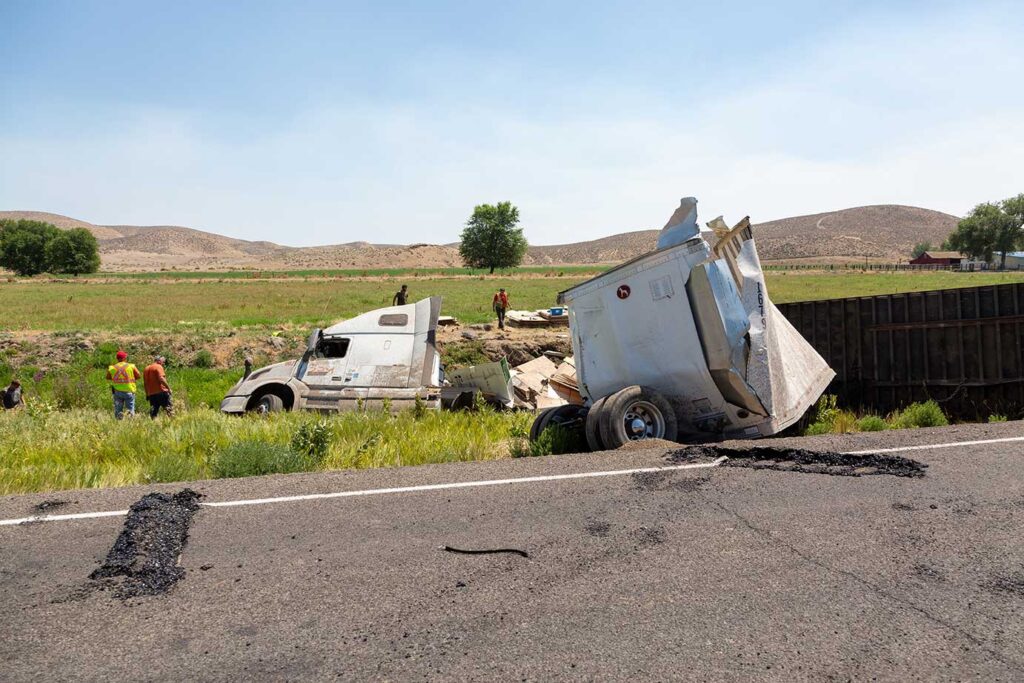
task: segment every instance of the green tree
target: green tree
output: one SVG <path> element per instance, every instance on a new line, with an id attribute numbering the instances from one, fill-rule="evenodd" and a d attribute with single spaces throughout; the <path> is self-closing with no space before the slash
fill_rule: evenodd
<path id="1" fill-rule="evenodd" d="M 516 227 L 519 220 L 519 210 L 508 201 L 493 206 L 486 204 L 476 206 L 462 233 L 459 250 L 465 265 L 472 268 L 489 268 L 492 274 L 496 268 L 510 268 L 520 265 L 529 245 L 520 228 Z"/>
<path id="2" fill-rule="evenodd" d="M 1003 201 L 1001 205 L 1004 212 L 1014 219 L 1018 226 L 1024 225 L 1024 193 Z"/>
<path id="3" fill-rule="evenodd" d="M 44 222 L 21 219 L 22 220 L 0 220 L 0 266 L 23 276 L 30 276 L 47 271 L 46 246 L 60 231 L 54 226 Z"/>
<path id="4" fill-rule="evenodd" d="M 912 252 L 912 258 L 916 258 L 920 256 L 926 252 L 932 249 L 931 243 L 926 241 L 926 242 L 919 243 L 914 246 Z"/>
<path id="5" fill-rule="evenodd" d="M 49 271 L 54 273 L 83 274 L 96 272 L 100 265 L 100 260 L 97 240 L 91 232 L 84 228 L 75 228 L 65 231 L 61 231 L 50 239 L 45 248 L 46 261 Z"/>
<path id="6" fill-rule="evenodd" d="M 957 250 L 975 259 L 991 261 L 994 252 L 1000 252 L 1001 258 L 1000 267 L 1005 267 L 1005 253 L 1017 248 L 1021 241 L 1022 233 L 1020 223 L 999 204 L 987 202 L 978 205 L 963 219 L 959 222 L 956 231 L 947 239 L 947 245 L 952 249 Z"/>

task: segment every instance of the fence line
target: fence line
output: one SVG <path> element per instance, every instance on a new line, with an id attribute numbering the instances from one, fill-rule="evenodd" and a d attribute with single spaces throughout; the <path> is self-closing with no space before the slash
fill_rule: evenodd
<path id="1" fill-rule="evenodd" d="M 947 414 L 964 419 L 984 418 L 991 414 L 1024 415 L 1024 283 L 1008 284 L 782 304 L 777 307 L 838 373 L 829 391 L 838 394 L 844 404 L 884 413 L 916 401 L 933 399 L 941 403 Z"/>

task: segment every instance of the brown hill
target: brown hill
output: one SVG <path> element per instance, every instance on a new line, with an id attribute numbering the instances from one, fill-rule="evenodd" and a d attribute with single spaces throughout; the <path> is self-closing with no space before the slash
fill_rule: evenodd
<path id="1" fill-rule="evenodd" d="M 356 242 L 326 246 L 294 248 L 263 241 L 248 241 L 179 226 L 95 225 L 69 217 L 44 212 L 0 211 L 0 218 L 25 218 L 47 221 L 62 228 L 85 227 L 98 237 L 104 270 L 157 270 L 161 269 L 212 270 L 235 268 L 292 269 L 337 268 L 455 267 L 461 264 L 456 244 L 434 245 L 421 243 L 410 246 Z M 890 205 L 876 205 L 777 220 L 754 225 L 761 257 L 765 261 L 793 261 L 836 262 L 864 260 L 888 261 L 907 258 L 915 243 L 926 241 L 938 246 L 956 226 L 957 217 L 917 207 Z M 525 265 L 612 264 L 635 257 L 656 247 L 658 230 L 640 230 L 579 243 L 529 247 Z"/>
<path id="2" fill-rule="evenodd" d="M 643 230 L 619 234 L 580 243 L 545 246 L 530 246 L 525 262 L 529 265 L 595 264 L 618 263 L 632 258 L 655 248 L 659 230 Z"/>
<path id="3" fill-rule="evenodd" d="M 923 208 L 895 205 L 874 205 L 823 213 L 782 219 L 754 225 L 759 254 L 763 260 L 777 261 L 799 259 L 842 261 L 869 259 L 892 261 L 908 259 L 915 244 L 928 241 L 937 248 L 954 231 L 959 219 L 951 215 Z"/>

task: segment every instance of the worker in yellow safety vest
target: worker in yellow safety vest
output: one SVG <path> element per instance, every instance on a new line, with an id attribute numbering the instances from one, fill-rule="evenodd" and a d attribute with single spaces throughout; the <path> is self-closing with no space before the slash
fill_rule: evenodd
<path id="1" fill-rule="evenodd" d="M 127 353 L 119 350 L 116 355 L 117 363 L 108 367 L 106 379 L 111 382 L 115 416 L 118 420 L 122 419 L 125 411 L 132 417 L 135 413 L 135 403 L 136 381 L 142 377 L 138 369 L 134 364 L 127 362 Z"/>

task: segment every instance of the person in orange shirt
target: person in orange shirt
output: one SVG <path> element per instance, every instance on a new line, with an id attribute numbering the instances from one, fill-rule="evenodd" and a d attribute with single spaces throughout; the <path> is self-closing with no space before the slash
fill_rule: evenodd
<path id="1" fill-rule="evenodd" d="M 164 356 L 156 356 L 153 363 L 146 367 L 143 372 L 144 385 L 147 400 L 150 404 L 150 416 L 155 419 L 162 407 L 168 415 L 174 414 L 171 396 L 172 392 L 167 382 L 164 367 L 166 360 Z"/>
<path id="2" fill-rule="evenodd" d="M 497 315 L 499 329 L 504 329 L 504 325 L 505 315 L 509 305 L 508 297 L 504 288 L 500 288 L 498 292 L 494 296 L 492 306 Z"/>

